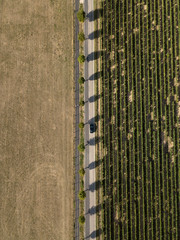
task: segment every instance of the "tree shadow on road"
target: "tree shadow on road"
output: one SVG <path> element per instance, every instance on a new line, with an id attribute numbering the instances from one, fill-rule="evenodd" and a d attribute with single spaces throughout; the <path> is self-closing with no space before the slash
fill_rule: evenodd
<path id="1" fill-rule="evenodd" d="M 88 39 L 92 40 L 100 37 L 101 33 L 101 30 L 97 30 L 93 32 L 88 35 Z"/>
<path id="2" fill-rule="evenodd" d="M 96 51 L 91 53 L 86 57 L 88 58 L 86 58 L 89 63 L 89 61 L 98 60 L 96 59 L 100 58 L 101 54 L 102 56 L 102 51 Z"/>
<path id="3" fill-rule="evenodd" d="M 88 100 L 90 103 L 93 102 L 97 101 L 100 97 L 100 95 L 95 95 L 91 96 Z"/>
<path id="4" fill-rule="evenodd" d="M 89 142 L 89 145 L 93 146 L 94 145 L 95 145 L 101 141 L 101 138 L 99 137 L 94 137 L 96 138 L 91 138 Z"/>
<path id="5" fill-rule="evenodd" d="M 89 209 L 88 212 L 90 215 L 96 214 L 96 213 L 100 212 L 101 208 L 101 204 L 98 205 L 94 207 L 94 206 Z"/>
<path id="6" fill-rule="evenodd" d="M 99 180 L 89 185 L 89 191 L 94 192 L 94 191 L 99 189 L 101 186 L 101 182 Z"/>
<path id="7" fill-rule="evenodd" d="M 102 71 L 98 71 L 100 72 L 97 72 L 93 74 L 89 77 L 89 80 L 97 80 L 101 77 L 102 73 Z"/>
<path id="8" fill-rule="evenodd" d="M 96 20 L 102 16 L 103 10 L 101 9 L 96 9 L 93 11 L 89 12 L 86 16 L 91 23 L 93 21 Z"/>
<path id="9" fill-rule="evenodd" d="M 96 116 L 88 120 L 87 124 L 90 123 L 95 123 L 93 122 L 97 123 L 100 119 L 100 115 L 98 113 Z"/>
<path id="10" fill-rule="evenodd" d="M 95 143 L 95 138 L 91 138 L 89 141 L 89 145 L 94 146 L 95 146 L 96 142 Z"/>
<path id="11" fill-rule="evenodd" d="M 98 161 L 95 161 L 89 164 L 88 168 L 91 170 L 96 168 L 97 167 L 101 165 L 101 160 L 96 160 Z"/>
<path id="12" fill-rule="evenodd" d="M 94 231 L 90 234 L 90 235 L 85 238 L 85 239 L 89 239 L 90 238 L 94 239 L 98 237 L 102 234 L 102 229 L 98 229 Z"/>

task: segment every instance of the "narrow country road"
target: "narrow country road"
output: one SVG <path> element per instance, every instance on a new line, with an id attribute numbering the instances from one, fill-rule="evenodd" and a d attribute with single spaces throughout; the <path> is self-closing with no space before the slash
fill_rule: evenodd
<path id="1" fill-rule="evenodd" d="M 95 211 L 96 207 L 95 174 L 95 133 L 90 133 L 89 128 L 89 123 L 95 123 L 95 119 L 94 86 L 94 41 L 93 37 L 94 29 L 94 11 L 93 0 L 84 0 L 84 8 L 86 15 L 86 20 L 84 26 L 85 37 L 86 37 L 84 49 L 85 49 L 85 55 L 86 59 L 85 64 L 85 80 L 86 78 L 84 95 L 85 101 L 85 147 L 86 145 L 85 152 L 85 168 L 86 172 L 85 177 L 85 189 L 86 193 L 85 206 L 85 239 L 96 239 L 96 215 Z M 87 37 L 91 34 L 91 38 Z"/>
<path id="2" fill-rule="evenodd" d="M 76 0 L 75 3 L 74 9 L 75 13 L 75 30 L 74 34 L 75 54 L 75 71 L 74 69 L 75 77 L 74 75 L 75 83 L 75 240 L 79 240 L 79 200 L 78 195 L 80 187 L 79 186 L 79 153 L 78 149 L 79 141 L 79 85 L 78 81 L 79 75 L 79 64 L 77 60 L 77 59 L 79 55 L 79 43 L 78 39 L 79 27 L 79 22 L 77 18 L 76 13 L 78 12 L 79 6 L 79 0 Z"/>

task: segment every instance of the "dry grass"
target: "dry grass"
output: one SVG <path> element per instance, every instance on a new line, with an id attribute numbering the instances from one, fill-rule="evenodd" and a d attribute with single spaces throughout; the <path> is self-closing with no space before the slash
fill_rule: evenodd
<path id="1" fill-rule="evenodd" d="M 72 22 L 73 8 L 72 0 L 41 0 L 37 1 L 27 0 L 15 0 L 11 1 L 0 1 L 0 71 L 1 80 L 0 97 L 0 137 L 0 200 L 0 236 L 0 240 L 49 240 L 72 239 L 73 227 L 73 112 L 73 61 L 72 54 L 73 50 L 72 39 L 73 26 Z"/>

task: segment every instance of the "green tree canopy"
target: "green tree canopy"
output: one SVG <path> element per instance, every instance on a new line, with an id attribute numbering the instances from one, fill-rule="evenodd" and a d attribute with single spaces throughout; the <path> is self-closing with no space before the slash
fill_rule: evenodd
<path id="1" fill-rule="evenodd" d="M 79 22 L 84 22 L 85 20 L 85 13 L 83 9 L 83 4 L 80 4 L 80 6 L 79 10 L 77 14 L 77 19 L 78 17 Z"/>
<path id="2" fill-rule="evenodd" d="M 78 61 L 80 63 L 84 63 L 85 61 L 85 56 L 81 54 L 80 56 L 79 54 Z"/>
<path id="3" fill-rule="evenodd" d="M 85 36 L 84 32 L 80 32 L 78 35 L 78 40 L 82 42 L 85 40 Z"/>
<path id="4" fill-rule="evenodd" d="M 82 122 L 79 123 L 79 128 L 82 128 L 80 129 L 84 128 L 84 123 Z"/>
<path id="5" fill-rule="evenodd" d="M 79 222 L 80 224 L 84 224 L 85 223 L 85 219 L 84 215 L 80 215 L 82 216 L 79 216 Z"/>
<path id="6" fill-rule="evenodd" d="M 84 100 L 81 99 L 79 103 L 80 106 L 84 106 L 85 104 Z"/>
<path id="7" fill-rule="evenodd" d="M 80 176 L 84 177 L 83 176 L 85 175 L 85 171 L 84 168 L 81 168 L 79 171 Z"/>
<path id="8" fill-rule="evenodd" d="M 78 81 L 79 83 L 80 84 L 84 84 L 85 80 L 84 77 L 80 77 Z"/>
<path id="9" fill-rule="evenodd" d="M 78 145 L 78 150 L 81 152 L 83 152 L 85 149 L 84 143 L 82 143 Z"/>
<path id="10" fill-rule="evenodd" d="M 80 200 L 83 200 L 87 197 L 86 196 L 85 190 L 84 192 L 83 190 L 79 192 L 79 196 L 78 194 Z"/>

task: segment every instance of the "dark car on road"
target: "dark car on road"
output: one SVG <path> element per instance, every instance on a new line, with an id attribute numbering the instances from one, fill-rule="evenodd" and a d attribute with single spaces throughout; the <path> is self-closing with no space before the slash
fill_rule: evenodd
<path id="1" fill-rule="evenodd" d="M 90 124 L 90 133 L 93 133 L 95 130 L 95 124 L 91 123 Z"/>

